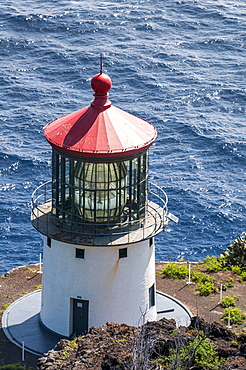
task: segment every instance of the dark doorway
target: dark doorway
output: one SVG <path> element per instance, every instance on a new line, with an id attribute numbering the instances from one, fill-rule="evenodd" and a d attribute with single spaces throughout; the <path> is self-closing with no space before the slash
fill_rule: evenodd
<path id="1" fill-rule="evenodd" d="M 88 315 L 89 301 L 85 300 L 75 299 L 73 299 L 73 333 L 77 335 L 86 334 L 88 331 Z"/>

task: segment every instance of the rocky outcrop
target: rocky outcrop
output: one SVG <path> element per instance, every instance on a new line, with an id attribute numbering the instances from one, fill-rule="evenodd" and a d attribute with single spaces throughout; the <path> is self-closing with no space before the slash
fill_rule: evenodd
<path id="1" fill-rule="evenodd" d="M 108 323 L 100 327 L 92 327 L 87 335 L 76 338 L 71 341 L 65 340 L 61 340 L 52 351 L 49 351 L 47 355 L 39 359 L 37 365 L 40 370 L 67 369 L 74 369 L 78 370 L 91 369 L 111 369 L 112 367 L 116 369 L 124 369 L 123 363 L 129 363 L 131 359 L 131 350 L 134 339 L 139 332 L 138 328 L 122 324 Z"/>
<path id="2" fill-rule="evenodd" d="M 175 321 L 163 319 L 156 322 L 150 322 L 138 328 L 122 324 L 108 323 L 100 327 L 92 327 L 87 335 L 76 338 L 71 341 L 62 339 L 55 348 L 43 357 L 38 360 L 38 370 L 45 370 L 66 369 L 81 370 L 87 369 L 104 370 L 147 369 L 151 370 L 158 369 L 165 369 L 165 362 L 160 368 L 160 361 L 155 361 L 158 359 L 164 359 L 170 355 L 172 349 L 184 347 L 200 333 L 205 334 L 214 344 L 219 356 L 224 360 L 220 367 L 221 370 L 238 369 L 242 370 L 246 368 L 246 335 L 242 334 L 237 337 L 232 331 L 217 323 L 210 324 L 197 317 L 192 318 L 189 328 L 180 327 L 177 331 Z M 203 370 L 202 366 L 196 369 Z"/>

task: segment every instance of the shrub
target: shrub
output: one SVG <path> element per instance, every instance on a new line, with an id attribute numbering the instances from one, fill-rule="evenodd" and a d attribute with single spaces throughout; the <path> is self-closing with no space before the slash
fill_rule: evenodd
<path id="1" fill-rule="evenodd" d="M 214 283 L 215 279 L 207 274 L 202 272 L 192 272 L 191 277 L 191 279 L 197 283 L 198 287 L 199 294 L 203 296 L 208 296 L 208 295 L 216 290 L 215 285 Z"/>
<path id="2" fill-rule="evenodd" d="M 203 296 L 207 296 L 211 293 L 215 291 L 215 286 L 213 282 L 206 281 L 206 282 L 202 283 L 204 282 L 199 282 L 198 285 L 198 290 L 200 295 Z"/>
<path id="3" fill-rule="evenodd" d="M 226 286 L 229 287 L 233 287 L 234 285 L 234 279 L 232 278 L 228 278 L 226 281 Z"/>
<path id="4" fill-rule="evenodd" d="M 232 308 L 234 309 L 230 309 L 230 320 L 231 324 L 240 325 L 242 324 L 245 318 L 245 315 L 241 312 L 239 308 Z M 229 308 L 225 308 L 225 310 L 221 317 L 224 322 L 228 322 L 228 316 Z"/>
<path id="5" fill-rule="evenodd" d="M 170 368 L 177 370 L 183 370 L 187 368 L 193 368 L 194 366 L 208 370 L 215 370 L 219 369 L 221 362 L 222 362 L 219 357 L 215 349 L 214 344 L 208 339 L 210 338 L 206 338 L 200 333 L 194 340 L 189 342 L 187 346 L 182 346 L 177 352 L 177 349 L 171 350 L 171 356 L 169 356 L 169 360 L 172 364 Z"/>
<path id="6" fill-rule="evenodd" d="M 169 263 L 163 268 L 160 271 L 164 276 L 176 279 L 184 279 L 188 277 L 188 268 L 181 264 Z"/>
<path id="7" fill-rule="evenodd" d="M 214 256 L 208 256 L 205 258 L 205 262 L 207 266 L 207 270 L 210 272 L 217 272 L 223 270 L 223 258 Z"/>
<path id="8" fill-rule="evenodd" d="M 25 366 L 24 368 L 21 364 L 17 363 L 18 364 L 12 364 L 0 366 L 0 370 L 25 370 Z"/>
<path id="9" fill-rule="evenodd" d="M 220 304 L 223 308 L 227 308 L 231 306 L 235 306 L 235 299 L 233 297 L 227 296 L 225 297 L 224 297 L 220 303 Z"/>
<path id="10" fill-rule="evenodd" d="M 243 237 L 239 236 L 234 242 L 234 243 L 228 246 L 227 251 L 223 253 L 223 254 L 225 258 L 225 262 L 230 265 L 235 265 L 241 267 L 246 267 L 246 235 L 245 233 Z"/>
<path id="11" fill-rule="evenodd" d="M 225 280 L 222 286 L 223 291 L 226 291 L 228 287 L 229 288 L 234 286 L 234 279 L 232 278 L 228 278 L 230 279 Z"/>
<path id="12" fill-rule="evenodd" d="M 244 282 L 245 280 L 246 282 L 246 271 L 243 271 L 241 274 L 241 276 Z"/>
<path id="13" fill-rule="evenodd" d="M 240 267 L 238 266 L 233 266 L 235 265 L 231 266 L 231 271 L 235 273 L 236 274 L 240 275 L 242 271 Z"/>
<path id="14" fill-rule="evenodd" d="M 205 273 L 201 272 L 192 272 L 191 274 L 191 278 L 194 282 L 201 283 L 210 282 L 214 282 L 215 280 L 214 278 Z"/>

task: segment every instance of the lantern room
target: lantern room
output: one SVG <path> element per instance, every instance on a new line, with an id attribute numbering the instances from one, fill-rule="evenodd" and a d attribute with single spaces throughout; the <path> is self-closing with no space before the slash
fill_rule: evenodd
<path id="1" fill-rule="evenodd" d="M 75 158 L 53 149 L 53 182 L 52 197 L 53 201 L 52 208 L 53 215 L 58 219 L 79 225 L 83 229 L 90 227 L 101 230 L 101 226 L 109 230 L 113 227 L 122 227 L 129 222 L 133 224 L 144 217 L 147 194 L 147 152 L 142 153 L 134 158 L 125 160 L 123 156 L 113 160 L 96 161 L 91 158 Z"/>

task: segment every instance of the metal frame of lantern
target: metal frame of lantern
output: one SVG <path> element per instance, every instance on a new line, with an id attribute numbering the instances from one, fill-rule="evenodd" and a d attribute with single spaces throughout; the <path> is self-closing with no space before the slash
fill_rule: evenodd
<path id="1" fill-rule="evenodd" d="M 121 227 L 125 224 L 137 222 L 145 216 L 145 208 L 147 196 L 147 150 L 138 156 L 127 160 L 123 157 L 112 160 L 107 160 L 77 157 L 75 158 L 57 151 L 53 149 L 53 199 L 52 212 L 55 217 L 66 221 L 79 223 L 85 227 L 95 227 L 95 231 L 102 227 L 108 229 L 114 228 L 116 225 Z"/>
<path id="2" fill-rule="evenodd" d="M 80 245 L 122 245 L 150 238 L 161 232 L 167 224 L 168 213 L 167 208 L 167 196 L 163 189 L 148 182 L 148 149 L 137 156 L 121 157 L 110 159 L 105 158 L 98 160 L 92 158 L 76 157 L 63 153 L 53 149 L 53 176 L 51 181 L 42 185 L 35 190 L 32 196 L 32 221 L 35 228 L 44 235 L 57 240 L 62 240 L 72 244 L 76 235 L 76 243 Z M 98 181 L 98 172 L 101 172 L 101 181 Z"/>

